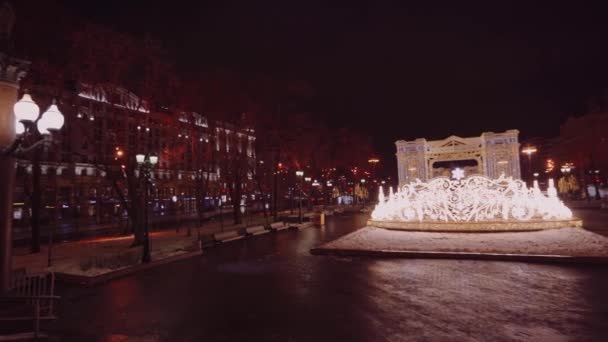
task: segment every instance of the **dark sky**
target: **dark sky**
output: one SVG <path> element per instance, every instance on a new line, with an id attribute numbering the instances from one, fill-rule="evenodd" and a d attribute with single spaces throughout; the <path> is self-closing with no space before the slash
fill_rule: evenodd
<path id="1" fill-rule="evenodd" d="M 442 138 L 452 134 L 464 136 L 516 128 L 521 131 L 521 137 L 557 135 L 560 124 L 570 115 L 580 115 L 584 110 L 586 97 L 598 92 L 608 81 L 608 6 L 586 1 L 548 2 L 542 5 L 535 2 L 487 1 L 474 3 L 450 0 L 445 6 L 433 1 L 420 1 L 405 6 L 399 1 L 241 1 L 166 1 L 156 5 L 151 1 L 79 1 L 63 0 L 65 4 L 81 14 L 122 31 L 151 34 L 162 40 L 175 58 L 175 64 L 184 69 L 222 67 L 245 72 L 262 72 L 291 79 L 308 81 L 316 88 L 325 114 L 321 118 L 335 127 L 346 126 L 361 129 L 373 137 L 384 158 L 393 155 L 395 139 Z"/>

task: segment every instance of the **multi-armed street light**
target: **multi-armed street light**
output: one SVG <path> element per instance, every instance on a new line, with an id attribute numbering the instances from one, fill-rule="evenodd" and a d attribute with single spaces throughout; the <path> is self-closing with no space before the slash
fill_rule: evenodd
<path id="1" fill-rule="evenodd" d="M 11 259 L 12 249 L 11 224 L 12 196 L 14 189 L 14 158 L 24 155 L 44 145 L 52 143 L 52 135 L 64 126 L 64 117 L 54 102 L 41 116 L 39 107 L 26 91 L 22 98 L 14 104 L 12 110 L 4 107 L 0 109 L 5 116 L 0 120 L 0 171 L 2 184 L 0 194 L 1 211 L 0 228 L 0 294 L 8 290 L 12 265 Z M 33 165 L 34 172 L 33 207 L 37 210 L 40 205 L 40 189 L 35 185 L 39 185 L 40 179 L 39 166 Z M 16 92 L 17 87 L 13 84 L 8 85 L 5 81 L 4 87 Z M 32 163 L 38 163 L 35 159 Z M 38 243 L 39 238 L 34 243 Z"/>
<path id="2" fill-rule="evenodd" d="M 25 93 L 21 99 L 15 104 L 13 108 L 15 116 L 15 132 L 17 136 L 11 145 L 5 149 L 2 153 L 6 155 L 16 155 L 29 152 L 42 145 L 51 141 L 51 134 L 60 130 L 64 124 L 64 117 L 58 108 L 54 101 L 44 113 L 40 116 L 40 111 L 39 107 L 33 100 L 29 94 Z"/>
<path id="3" fill-rule="evenodd" d="M 301 179 L 304 175 L 304 171 L 299 171 L 299 170 L 295 172 L 296 175 L 298 180 L 299 192 L 299 223 L 302 223 L 302 188 Z"/>

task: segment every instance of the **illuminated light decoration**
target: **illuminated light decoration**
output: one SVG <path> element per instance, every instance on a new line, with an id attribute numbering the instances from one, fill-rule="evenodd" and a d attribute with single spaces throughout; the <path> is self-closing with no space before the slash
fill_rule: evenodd
<path id="1" fill-rule="evenodd" d="M 131 93 L 123 89 L 118 90 L 119 95 L 127 102 L 122 104 L 116 103 L 111 103 L 107 98 L 106 92 L 100 89 L 94 89 L 90 87 L 86 87 L 86 89 L 78 94 L 79 97 L 103 103 L 107 103 L 119 108 L 125 108 L 138 111 L 144 113 L 148 113 L 150 112 L 147 108 L 145 101 L 141 101 L 138 97 Z"/>
<path id="2" fill-rule="evenodd" d="M 545 173 L 549 173 L 553 171 L 555 167 L 555 164 L 553 160 L 551 159 L 547 159 L 546 162 L 546 166 Z"/>
<path id="3" fill-rule="evenodd" d="M 381 186 L 379 193 L 379 201 L 371 215 L 373 221 L 412 222 L 491 222 L 502 221 L 507 222 L 557 220 L 565 220 L 572 219 L 572 213 L 557 196 L 557 191 L 551 178 L 546 195 L 541 192 L 536 181 L 532 188 L 527 188 L 525 182 L 501 175 L 498 179 L 493 179 L 479 175 L 474 175 L 458 180 L 452 180 L 445 177 L 433 178 L 427 183 L 417 180 L 405 185 L 394 194 L 391 187 L 386 199 Z"/>
<path id="4" fill-rule="evenodd" d="M 497 178 L 503 173 L 507 176 L 511 176 L 515 178 L 520 178 L 520 146 L 518 139 L 519 132 L 515 130 L 509 130 L 499 133 L 485 132 L 475 137 L 461 137 L 453 135 L 442 140 L 428 140 L 421 138 L 409 141 L 401 140 L 396 141 L 396 151 L 398 176 L 394 182 L 402 186 L 418 179 L 426 182 L 443 171 L 444 167 L 438 167 L 437 163 L 461 160 L 476 160 L 476 171 L 467 169 L 467 173 L 478 173 L 491 178 Z M 509 164 L 503 165 L 499 164 L 499 160 L 507 160 Z"/>
<path id="5" fill-rule="evenodd" d="M 459 180 L 465 177 L 465 173 L 463 169 L 459 168 L 455 168 L 455 169 L 451 171 L 452 177 L 453 178 L 457 180 Z"/>

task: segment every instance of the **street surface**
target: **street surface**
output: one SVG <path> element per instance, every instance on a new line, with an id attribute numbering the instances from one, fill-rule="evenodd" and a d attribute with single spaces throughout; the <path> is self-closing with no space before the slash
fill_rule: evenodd
<path id="1" fill-rule="evenodd" d="M 61 288 L 60 320 L 49 326 L 57 341 L 340 341 L 473 340 L 503 341 L 608 340 L 608 269 L 599 266 L 553 265 L 482 261 L 335 258 L 309 255 L 310 248 L 348 233 L 365 225 L 366 215 L 328 217 L 327 227 L 277 233 L 237 242 L 207 250 L 203 256 L 162 266 L 92 288 Z"/>

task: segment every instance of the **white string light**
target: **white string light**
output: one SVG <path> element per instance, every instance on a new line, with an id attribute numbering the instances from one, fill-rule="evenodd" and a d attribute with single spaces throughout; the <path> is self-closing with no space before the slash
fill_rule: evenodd
<path id="1" fill-rule="evenodd" d="M 518 221 L 568 219 L 572 218 L 572 213 L 557 196 L 557 192 L 554 186 L 553 180 L 550 180 L 546 195 L 542 194 L 537 184 L 532 188 L 528 188 L 523 181 L 502 176 L 497 179 L 491 179 L 484 176 L 474 175 L 463 179 L 451 180 L 445 177 L 435 178 L 426 183 L 417 180 L 404 186 L 394 194 L 391 189 L 386 199 L 381 186 L 379 193 L 379 201 L 371 215 L 373 220 L 383 220 L 408 222 L 415 221 L 474 222 L 485 221 Z"/>

